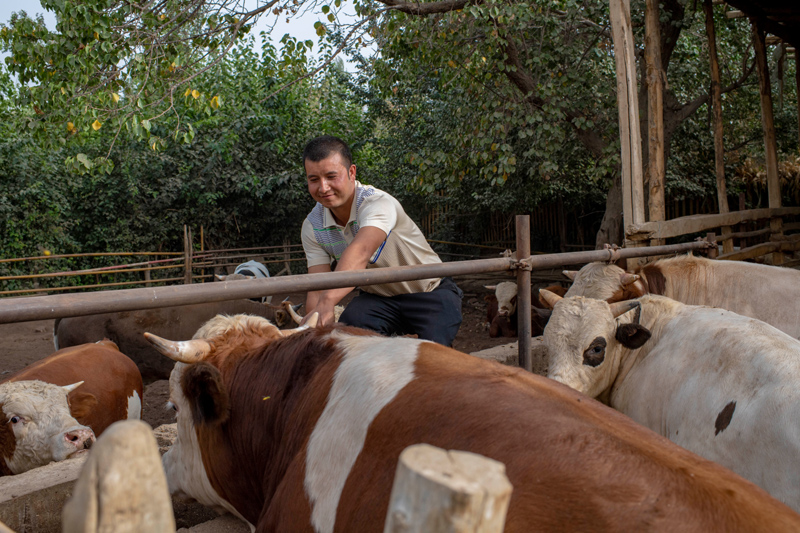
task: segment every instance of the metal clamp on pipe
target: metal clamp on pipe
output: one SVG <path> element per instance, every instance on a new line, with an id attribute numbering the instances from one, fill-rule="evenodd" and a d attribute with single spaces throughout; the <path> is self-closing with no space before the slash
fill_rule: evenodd
<path id="1" fill-rule="evenodd" d="M 605 261 L 609 264 L 614 263 L 621 259 L 619 252 L 621 248 L 616 244 L 609 244 L 607 242 L 604 246 L 604 250 L 609 252 L 609 258 Z"/>
<path id="2" fill-rule="evenodd" d="M 532 264 L 531 264 L 533 257 L 532 256 L 528 257 L 519 261 L 510 260 L 512 270 L 532 271 Z"/>

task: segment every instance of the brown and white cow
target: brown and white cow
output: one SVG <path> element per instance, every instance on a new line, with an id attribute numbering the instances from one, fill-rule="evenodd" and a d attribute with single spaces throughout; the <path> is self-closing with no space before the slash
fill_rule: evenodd
<path id="1" fill-rule="evenodd" d="M 96 436 L 100 436 L 107 427 L 118 420 L 141 418 L 143 391 L 143 384 L 140 372 L 133 361 L 120 351 L 114 343 L 108 340 L 62 349 L 6 378 L 3 382 L 13 382 L 37 380 L 61 386 L 82 382 L 82 386 L 70 392 L 68 398 L 71 415 L 81 424 L 91 428 Z"/>
<path id="2" fill-rule="evenodd" d="M 80 424 L 70 414 L 66 396 L 82 384 L 79 382 L 63 387 L 39 381 L 18 381 L 0 383 L 0 468 L 0 476 L 22 473 L 54 461 L 62 461 L 88 449 L 95 440 L 95 436 L 90 428 Z"/>
<path id="3" fill-rule="evenodd" d="M 658 260 L 644 266 L 634 274 L 627 273 L 617 266 L 601 263 L 589 263 L 579 271 L 564 271 L 574 282 L 565 296 L 583 296 L 612 302 L 636 298 L 645 294 L 663 295 L 689 305 L 704 305 L 726 309 L 742 315 L 761 320 L 796 338 L 800 337 L 800 308 L 797 304 L 800 299 L 800 272 L 794 269 L 736 261 L 718 261 L 690 255 Z"/>
<path id="4" fill-rule="evenodd" d="M 518 319 L 516 303 L 517 295 L 517 284 L 513 282 L 502 282 L 496 285 L 486 285 L 485 288 L 495 291 L 493 295 L 487 295 L 483 298 L 487 303 L 487 319 L 490 337 L 518 337 Z M 532 295 L 531 324 L 531 336 L 541 336 L 550 314 L 549 308 L 539 298 L 538 290 Z M 567 290 L 559 285 L 547 286 L 546 289 L 557 294 L 564 294 Z"/>
<path id="5" fill-rule="evenodd" d="M 583 393 L 600 400 L 683 447 L 732 470 L 760 486 L 795 510 L 800 510 L 800 395 L 800 341 L 763 322 L 722 309 L 686 305 L 662 296 L 648 295 L 636 300 L 611 304 L 604 301 L 580 297 L 563 298 L 543 292 L 555 306 L 544 336 L 549 358 L 548 376 Z M 631 313 L 615 318 L 632 307 L 638 307 L 639 323 L 629 323 Z"/>
<path id="6" fill-rule="evenodd" d="M 505 529 L 507 533 L 538 531 L 727 531 L 799 530 L 800 516 L 752 484 L 725 469 L 684 450 L 611 409 L 552 380 L 470 356 L 432 342 L 406 338 L 386 338 L 352 327 L 318 327 L 287 337 L 267 321 L 258 317 L 237 316 L 213 318 L 192 341 L 174 342 L 147 335 L 160 351 L 179 361 L 170 379 L 170 397 L 177 406 L 178 439 L 163 459 L 170 490 L 234 512 L 259 532 L 358 532 L 382 530 L 399 455 L 409 444 L 426 443 L 445 449 L 470 451 L 504 462 L 513 488 Z"/>

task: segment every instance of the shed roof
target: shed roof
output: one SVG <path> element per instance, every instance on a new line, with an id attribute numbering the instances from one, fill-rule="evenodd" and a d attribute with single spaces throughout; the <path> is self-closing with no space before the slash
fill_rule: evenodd
<path id="1" fill-rule="evenodd" d="M 751 18 L 757 18 L 762 22 L 764 30 L 779 37 L 796 48 L 800 45 L 800 1 L 796 0 L 726 0 L 727 4 L 741 11 Z"/>

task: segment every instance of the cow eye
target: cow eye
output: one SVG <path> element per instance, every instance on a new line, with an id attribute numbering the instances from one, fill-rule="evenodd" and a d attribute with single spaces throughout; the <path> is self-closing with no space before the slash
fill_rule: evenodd
<path id="1" fill-rule="evenodd" d="M 601 364 L 604 360 L 606 345 L 606 340 L 602 337 L 597 337 L 583 353 L 583 364 L 588 366 L 595 367 Z"/>
<path id="2" fill-rule="evenodd" d="M 168 401 L 166 404 L 166 409 L 171 409 L 176 412 L 178 411 L 178 408 L 176 404 L 171 401 Z"/>
<path id="3" fill-rule="evenodd" d="M 18 416 L 12 416 L 9 421 L 13 424 L 16 424 L 22 419 Z"/>

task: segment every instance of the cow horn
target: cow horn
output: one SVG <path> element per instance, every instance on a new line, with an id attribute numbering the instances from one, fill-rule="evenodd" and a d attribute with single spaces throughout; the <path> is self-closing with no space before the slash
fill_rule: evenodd
<path id="1" fill-rule="evenodd" d="M 565 276 L 574 281 L 577 276 L 579 272 L 580 271 L 568 270 L 563 270 L 562 272 Z"/>
<path id="2" fill-rule="evenodd" d="M 291 317 L 297 324 L 301 324 L 304 317 L 300 316 L 296 311 L 303 305 L 298 303 L 297 306 L 292 305 L 290 301 L 283 300 L 282 304 Z"/>
<path id="3" fill-rule="evenodd" d="M 62 386 L 62 388 L 66 394 L 68 394 L 84 383 L 84 381 L 79 381 L 79 382 L 71 384 L 72 385 Z"/>
<path id="4" fill-rule="evenodd" d="M 547 303 L 551 308 L 555 306 L 555 304 L 562 300 L 562 297 L 546 289 L 540 289 L 539 294 Z"/>
<path id="5" fill-rule="evenodd" d="M 635 274 L 631 274 L 627 272 L 620 274 L 620 281 L 622 286 L 624 287 L 633 283 L 639 280 L 640 276 Z"/>
<path id="6" fill-rule="evenodd" d="M 308 318 L 305 324 L 297 328 L 286 330 L 282 330 L 281 333 L 284 337 L 299 333 L 305 330 L 316 327 L 319 318 L 319 314 L 317 312 L 313 312 Z"/>
<path id="7" fill-rule="evenodd" d="M 164 339 L 148 332 L 144 332 L 144 337 L 154 346 L 157 351 L 175 361 L 188 364 L 192 364 L 203 361 L 211 351 L 211 346 L 205 339 L 196 339 L 188 341 L 172 341 Z"/>
<path id="8" fill-rule="evenodd" d="M 484 289 L 485 288 L 492 291 L 496 290 L 497 286 L 498 285 L 484 285 Z"/>
<path id="9" fill-rule="evenodd" d="M 618 317 L 623 314 L 640 305 L 637 300 L 629 300 L 627 301 L 617 302 L 610 304 L 610 309 L 612 314 L 614 318 Z"/>

